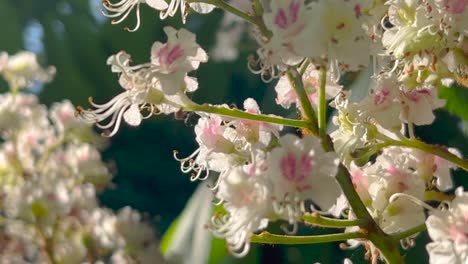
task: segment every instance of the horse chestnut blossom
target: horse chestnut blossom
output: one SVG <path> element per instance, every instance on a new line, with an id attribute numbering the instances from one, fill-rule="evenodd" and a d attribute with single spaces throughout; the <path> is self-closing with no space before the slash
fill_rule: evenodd
<path id="1" fill-rule="evenodd" d="M 127 27 L 124 29 L 130 32 L 134 32 L 140 28 L 140 4 L 145 4 L 154 9 L 160 11 L 160 18 L 164 19 L 169 16 L 173 17 L 180 8 L 183 23 L 185 23 L 186 9 L 186 0 L 172 0 L 168 3 L 164 0 L 123 0 L 113 3 L 109 0 L 103 0 L 103 6 L 105 11 L 101 11 L 106 17 L 113 18 L 112 24 L 118 24 L 124 21 L 135 8 L 137 21 L 135 27 L 131 29 Z M 190 3 L 188 7 L 200 13 L 208 13 L 215 9 L 213 5 L 201 3 Z"/>
<path id="2" fill-rule="evenodd" d="M 457 149 L 422 142 L 414 126 L 431 125 L 436 117 L 435 112 L 451 102 L 440 97 L 442 89 L 459 89 L 450 86 L 466 86 L 467 70 L 467 1 L 463 0 L 276 0 L 227 1 L 217 0 L 124 0 L 114 3 L 105 0 L 105 15 L 117 19 L 112 23 L 120 23 L 136 8 L 137 24 L 133 31 L 140 26 L 139 8 L 143 3 L 157 10 L 161 18 L 175 15 L 180 9 L 183 23 L 192 10 L 204 15 L 216 8 L 226 14 L 216 38 L 218 44 L 212 51 L 214 59 L 235 58 L 240 52 L 235 48 L 242 40 L 251 45 L 243 45 L 251 54 L 246 66 L 265 83 L 271 82 L 276 92 L 276 104 L 289 111 L 287 117 L 262 113 L 260 104 L 252 98 L 245 99 L 242 107 L 225 104 L 197 103 L 187 95 L 199 89 L 196 72 L 209 57 L 197 42 L 195 34 L 184 29 L 164 28 L 167 42 L 154 41 L 147 63 L 133 64 L 130 55 L 123 51 L 109 57 L 107 63 L 118 76 L 123 91 L 107 103 L 97 104 L 90 100 L 93 109 L 77 108 L 78 120 L 72 120 L 70 104 L 55 105 L 50 115 L 54 128 L 50 127 L 46 109 L 37 105 L 35 99 L 24 95 L 8 95 L 0 99 L 0 126 L 3 138 L 22 142 L 4 144 L 0 162 L 9 178 L 21 172 L 24 177 L 36 171 L 35 153 L 43 153 L 58 141 L 67 143 L 67 147 L 46 156 L 73 168 L 76 181 L 56 181 L 37 191 L 26 181 L 9 181 L 2 187 L 16 206 L 8 209 L 8 215 L 35 221 L 45 212 L 52 213 L 43 223 L 53 222 L 54 216 L 66 214 L 81 206 L 110 180 L 105 168 L 100 162 L 99 153 L 90 143 L 97 140 L 92 133 L 84 133 L 83 120 L 104 130 L 106 136 L 116 135 L 122 122 L 136 127 L 145 119 L 161 113 L 198 118 L 194 127 L 194 141 L 199 145 L 193 153 L 184 158 L 175 150 L 174 155 L 183 173 L 191 173 L 190 181 L 205 180 L 217 206 L 205 227 L 215 236 L 226 240 L 226 246 L 234 256 L 242 257 L 248 254 L 252 243 L 288 244 L 347 241 L 354 246 L 364 245 L 367 251 L 365 255 L 371 262 L 404 263 L 399 246 L 408 251 L 417 235 L 426 230 L 434 241 L 426 246 L 432 263 L 447 262 L 466 263 L 466 196 L 452 177 L 451 170 L 459 168 L 468 171 L 468 163 Z M 85 215 L 92 216 L 90 236 L 97 236 L 96 243 L 114 253 L 112 261 L 125 262 L 125 252 L 121 250 L 125 236 L 118 227 L 119 217 L 107 211 L 87 209 Z M 298 236 L 297 231 L 304 226 L 336 228 L 345 231 L 318 236 Z M 68 247 L 75 250 L 56 249 L 64 256 L 84 256 L 86 250 L 74 239 L 70 239 Z M 431 210 L 428 218 L 425 213 L 426 201 L 450 206 L 440 211 Z M 195 208 L 204 208 L 199 219 L 209 219 L 210 206 L 204 199 Z M 281 234 L 267 233 L 273 221 L 284 225 Z M 41 160 L 39 168 L 48 172 L 63 171 Z M 0 73 L 6 72 L 6 56 L 0 58 Z M 17 201 L 24 188 L 30 191 L 27 200 Z M 16 235 L 22 227 L 16 223 L 9 230 Z M 130 218 L 139 221 L 133 214 L 124 212 L 124 222 Z M 34 235 L 34 228 L 25 229 L 23 237 Z M 136 243 L 146 249 L 142 233 Z M 452 202 L 447 201 L 453 188 L 456 194 Z M 172 231 L 167 233 L 165 241 L 170 244 Z M 22 119 L 32 120 L 30 126 L 23 125 Z M 51 182 L 59 173 L 48 173 Z M 200 241 L 198 230 L 194 235 L 194 241 Z M 330 116 L 328 106 L 336 110 Z M 79 183 L 87 187 L 74 188 Z M 334 125 L 327 124 L 328 116 Z M 199 256 L 210 256 L 206 251 Z M 185 230 L 189 221 L 183 221 Z M 16 160 L 24 161 L 19 167 Z M 164 252 L 169 259 L 172 253 Z"/>
<path id="3" fill-rule="evenodd" d="M 184 82 L 187 73 L 198 68 L 201 62 L 207 62 L 208 58 L 206 53 L 196 42 L 194 34 L 184 29 L 176 30 L 170 27 L 165 27 L 164 30 L 168 38 L 167 42 L 164 44 L 160 42 L 155 42 L 151 50 L 151 70 L 154 78 L 158 79 L 161 84 L 161 88 L 164 93 L 169 95 L 173 95 L 184 89 L 186 85 Z"/>
<path id="4" fill-rule="evenodd" d="M 68 101 L 56 103 L 48 110 L 46 106 L 39 104 L 37 96 L 17 91 L 19 87 L 15 86 L 11 92 L 0 95 L 0 134 L 3 142 L 0 148 L 0 210 L 1 218 L 0 241 L 0 258 L 3 263 L 78 263 L 90 261 L 97 263 L 110 260 L 114 263 L 146 263 L 162 261 L 157 250 L 158 244 L 151 227 L 142 221 L 141 215 L 128 207 L 122 209 L 116 214 L 110 210 L 100 207 L 96 195 L 108 186 L 112 177 L 107 165 L 103 161 L 98 147 L 103 145 L 102 139 L 97 136 L 90 125 L 74 117 L 75 107 Z M 29 60 L 30 65 L 24 65 L 24 69 L 32 69 L 38 66 L 36 60 Z M 26 76 L 20 71 L 15 73 L 19 78 Z M 2 72 L 1 74 L 11 77 L 11 72 Z M 29 74 L 27 78 L 36 78 Z"/>
<path id="5" fill-rule="evenodd" d="M 330 152 L 325 153 L 321 148 L 320 143 L 317 139 L 309 136 L 300 139 L 293 135 L 288 134 L 278 139 L 281 146 L 274 149 L 268 154 L 267 169 L 265 173 L 271 179 L 273 188 L 272 192 L 273 206 L 275 213 L 284 218 L 292 225 L 296 225 L 304 212 L 304 201 L 310 200 L 319 207 L 321 211 L 329 211 L 336 203 L 341 193 L 339 186 L 334 177 L 337 171 L 339 160 L 336 153 Z"/>
<path id="6" fill-rule="evenodd" d="M 228 214 L 224 215 L 217 215 L 213 216 L 211 226 L 214 235 L 226 239 L 229 250 L 236 255 L 241 256 L 245 256 L 248 252 L 250 248 L 250 238 L 254 232 L 267 228 L 269 221 L 268 217 L 273 213 L 272 203 L 269 200 L 271 189 L 264 174 L 257 174 L 256 169 L 249 166 L 239 166 L 230 170 L 219 184 L 219 188 L 216 197 L 221 200 Z"/>
<path id="7" fill-rule="evenodd" d="M 195 42 L 195 35 L 184 29 L 178 31 L 170 27 L 165 27 L 165 31 L 168 36 L 168 43 L 155 42 L 152 47 L 151 62 L 138 65 L 130 66 L 131 56 L 123 51 L 109 57 L 107 62 L 113 72 L 120 74 L 119 83 L 125 91 L 104 104 L 97 104 L 90 100 L 91 105 L 97 109 L 93 110 L 86 110 L 79 108 L 77 114 L 84 120 L 91 123 L 99 123 L 109 119 L 107 123 L 97 125 L 103 129 L 113 129 L 105 135 L 111 136 L 116 134 L 120 126 L 122 119 L 131 126 L 139 126 L 142 120 L 148 118 L 157 113 L 176 113 L 183 105 L 192 103 L 185 93 L 194 91 L 199 87 L 195 78 L 187 76 L 188 72 L 197 69 L 200 63 L 207 61 L 207 55 Z"/>
<path id="8" fill-rule="evenodd" d="M 434 241 L 426 245 L 427 251 L 428 249 L 431 264 L 436 263 L 466 263 L 468 256 L 468 193 L 464 191 L 462 187 L 458 187 L 455 192 L 455 197 L 451 202 L 447 204 L 447 208 L 442 207 L 440 210 L 431 210 L 431 215 L 427 218 L 426 223 L 427 224 L 429 236 Z"/>
<path id="9" fill-rule="evenodd" d="M 10 57 L 6 52 L 0 53 L 0 73 L 12 89 L 17 89 L 29 87 L 36 82 L 50 82 L 55 74 L 55 67 L 51 66 L 44 68 L 41 67 L 38 62 L 35 54 L 27 51 L 22 51 Z"/>

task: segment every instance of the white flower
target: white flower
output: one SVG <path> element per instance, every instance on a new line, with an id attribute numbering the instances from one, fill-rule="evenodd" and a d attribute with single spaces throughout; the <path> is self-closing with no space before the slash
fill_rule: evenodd
<path id="1" fill-rule="evenodd" d="M 220 173 L 218 177 L 218 183 L 231 168 L 242 164 L 250 158 L 249 153 L 242 145 L 246 142 L 237 140 L 240 137 L 234 128 L 228 126 L 220 116 L 214 115 L 200 118 L 195 128 L 196 139 L 200 147 L 186 158 L 177 158 L 178 152 L 174 152 L 174 158 L 181 163 L 181 171 L 185 173 L 192 171 L 194 172 L 191 178 L 192 181 L 199 179 L 203 180 L 207 178 L 212 170 Z"/>
<path id="2" fill-rule="evenodd" d="M 398 100 L 398 97 L 400 93 L 398 84 L 396 79 L 391 77 L 382 77 L 377 80 L 376 86 L 372 89 L 370 89 L 368 96 L 358 103 L 358 107 L 361 114 L 363 116 L 371 118 L 384 128 L 391 130 L 398 131 L 401 127 L 401 122 L 399 118 L 399 115 L 401 111 L 401 106 Z"/>
<path id="3" fill-rule="evenodd" d="M 412 155 L 414 159 L 414 163 L 412 166 L 417 169 L 417 173 L 421 179 L 425 181 L 428 186 L 433 186 L 437 187 L 441 191 L 447 191 L 454 187 L 454 186 L 450 170 L 456 168 L 456 165 L 438 156 L 427 153 L 419 150 L 413 149 L 402 149 Z M 448 151 L 457 156 L 461 158 L 461 153 L 457 150 L 449 147 Z"/>
<path id="4" fill-rule="evenodd" d="M 328 211 L 336 202 L 341 193 L 339 186 L 334 177 L 337 171 L 339 160 L 335 152 L 324 152 L 320 144 L 319 140 L 311 136 L 305 136 L 301 138 L 291 134 L 287 134 L 279 139 L 280 147 L 275 148 L 268 154 L 266 175 L 271 179 L 273 187 L 271 195 L 275 212 L 279 216 L 288 220 L 290 224 L 295 225 L 302 215 L 304 211 L 304 201 L 311 200 L 323 211 Z"/>
<path id="5" fill-rule="evenodd" d="M 330 68 L 337 72 L 340 69 L 354 71 L 364 67 L 369 63 L 370 48 L 370 41 L 362 27 L 362 23 L 361 18 L 362 14 L 361 9 L 361 3 L 357 1 L 329 0 L 313 1 L 310 5 L 310 12 L 307 13 L 308 20 L 306 33 L 302 41 L 298 42 L 298 53 L 302 56 L 312 58 L 320 63 L 324 59 L 330 62 Z M 310 40 L 313 40 L 314 45 L 310 45 Z"/>
<path id="6" fill-rule="evenodd" d="M 132 10 L 136 8 L 136 13 L 137 23 L 133 29 L 125 28 L 127 30 L 131 32 L 135 31 L 139 28 L 140 24 L 140 4 L 145 3 L 151 7 L 159 11 L 167 9 L 169 5 L 163 0 L 121 0 L 116 3 L 113 3 L 109 0 L 103 0 L 103 6 L 105 10 L 103 13 L 106 16 L 112 18 L 118 18 L 112 21 L 112 24 L 116 24 L 120 23 L 127 18 L 127 17 L 132 11 Z"/>
<path id="7" fill-rule="evenodd" d="M 63 158 L 65 159 L 62 161 L 69 165 L 74 177 L 81 182 L 88 182 L 93 184 L 98 190 L 102 190 L 104 186 L 108 184 L 111 178 L 111 176 L 106 165 L 102 161 L 100 153 L 92 145 L 86 144 L 81 144 L 79 145 L 69 145 Z"/>
<path id="8" fill-rule="evenodd" d="M 143 119 L 148 118 L 155 114 L 160 113 L 168 114 L 177 112 L 182 106 L 193 103 L 184 93 L 195 91 L 198 87 L 197 79 L 187 76 L 183 71 L 181 76 L 170 76 L 166 68 L 148 63 L 132 66 L 130 64 L 130 56 L 123 51 L 111 56 L 110 56 L 107 62 L 111 66 L 111 70 L 119 74 L 119 83 L 125 91 L 115 97 L 105 104 L 96 104 L 90 97 L 90 103 L 96 110 L 86 110 L 79 106 L 77 114 L 84 120 L 90 123 L 96 123 L 96 126 L 102 129 L 107 129 L 112 128 L 112 131 L 106 131 L 102 134 L 109 137 L 116 134 L 120 126 L 122 119 L 128 124 L 132 126 L 139 126 Z M 186 69 L 194 66 L 198 66 L 197 62 L 188 62 L 184 63 L 179 61 Z M 172 94 L 165 94 L 162 89 L 164 82 L 166 89 L 175 89 Z M 160 56 L 167 55 L 162 61 L 168 62 L 168 57 L 173 58 L 172 54 L 163 54 Z M 162 80 L 157 79 L 156 75 L 164 79 Z M 177 87 L 173 88 L 174 79 Z M 157 73 L 162 70 L 162 74 Z M 103 124 L 106 120 L 109 122 Z M 164 65 L 170 67 L 172 65 Z"/>
<path id="9" fill-rule="evenodd" d="M 198 68 L 201 62 L 207 62 L 208 58 L 206 53 L 196 42 L 196 38 L 194 34 L 184 29 L 176 30 L 171 27 L 165 27 L 164 30 L 167 35 L 168 39 L 166 43 L 156 42 L 153 45 L 151 51 L 151 60 L 152 72 L 156 78 L 160 81 L 162 90 L 165 94 L 172 95 L 183 89 L 184 91 L 186 85 L 184 80 L 187 73 Z"/>
<path id="10" fill-rule="evenodd" d="M 8 138 L 14 135 L 17 131 L 29 126 L 36 126 L 42 128 L 48 126 L 47 112 L 44 106 L 39 104 L 36 96 L 20 93 L 15 96 L 8 94 L 4 94 L 0 95 L 0 129 L 2 136 Z"/>
<path id="11" fill-rule="evenodd" d="M 255 148 L 264 149 L 269 146 L 271 142 L 273 137 L 279 137 L 279 133 L 282 129 L 282 126 L 278 125 L 275 125 L 263 122 L 247 120 L 236 120 L 229 123 L 235 126 L 236 132 L 238 134 L 242 137 L 244 141 L 241 145 L 247 145 L 249 151 L 253 151 Z M 261 114 L 260 109 L 256 101 L 251 98 L 247 98 L 244 102 L 244 108 L 247 113 L 254 114 Z"/>
<path id="12" fill-rule="evenodd" d="M 264 23 L 268 29 L 272 31 L 273 35 L 269 43 L 270 48 L 282 58 L 283 62 L 289 65 L 293 65 L 296 64 L 302 60 L 301 51 L 297 47 L 299 43 L 305 41 L 303 32 L 305 31 L 308 25 L 308 10 L 304 0 L 277 0 L 275 1 L 269 1 L 269 5 L 264 7 L 265 12 L 263 16 Z"/>
<path id="13" fill-rule="evenodd" d="M 463 41 L 468 35 L 468 27 L 467 29 L 468 21 L 468 2 L 464 0 L 428 0 L 429 3 L 434 10 L 433 14 L 436 20 L 440 21 L 439 27 L 441 31 L 443 31 L 447 40 L 446 46 L 451 47 L 455 46 L 459 47 L 463 45 Z"/>
<path id="14" fill-rule="evenodd" d="M 431 264 L 442 263 L 466 264 L 468 260 L 468 193 L 463 191 L 463 187 L 459 187 L 455 192 L 456 196 L 454 200 L 448 204 L 448 208 L 446 209 L 432 211 L 430 216 L 427 218 L 426 223 L 429 235 L 433 241 L 425 246 L 429 254 Z"/>
<path id="15" fill-rule="evenodd" d="M 180 7 L 183 22 L 185 23 L 186 11 L 185 13 L 186 4 L 186 0 L 170 0 L 168 4 L 165 0 L 121 0 L 113 4 L 110 0 L 104 0 L 103 5 L 104 9 L 103 13 L 106 17 L 115 18 L 117 20 L 112 20 L 112 24 L 118 24 L 125 20 L 132 11 L 136 8 L 136 14 L 137 22 L 134 28 L 130 29 L 126 27 L 125 30 L 132 32 L 136 31 L 140 25 L 140 4 L 146 4 L 156 10 L 160 11 L 160 18 L 164 19 L 169 16 L 173 17 Z M 204 14 L 211 12 L 216 7 L 210 4 L 200 3 L 189 3 L 189 6 L 196 12 Z"/>
<path id="16" fill-rule="evenodd" d="M 397 58 L 400 59 L 406 56 L 413 55 L 422 50 L 426 50 L 436 54 L 443 47 L 442 42 L 442 38 L 436 33 L 436 29 L 434 27 L 434 21 L 430 20 L 430 15 L 424 5 L 420 5 L 415 1 L 390 1 L 389 13 L 389 20 L 394 26 L 383 33 L 382 44 L 386 48 L 388 53 Z"/>
<path id="17" fill-rule="evenodd" d="M 16 89 L 25 88 L 30 86 L 36 82 L 50 82 L 55 74 L 55 67 L 51 66 L 47 68 L 42 68 L 38 63 L 37 58 L 35 54 L 27 51 L 21 51 L 12 56 L 8 56 L 8 54 L 4 52 L 0 52 L 0 73 L 10 85 L 10 89 Z"/>
<path id="18" fill-rule="evenodd" d="M 417 125 L 426 125 L 430 124 L 434 121 L 435 117 L 433 110 L 445 106 L 445 100 L 438 98 L 437 89 L 416 89 L 408 92 L 401 92 L 400 98 L 402 105 L 402 111 L 400 117 L 403 121 Z"/>
<path id="19" fill-rule="evenodd" d="M 333 123 L 339 127 L 330 134 L 334 144 L 334 148 L 346 165 L 352 161 L 351 153 L 360 148 L 366 147 L 370 143 L 375 142 L 378 131 L 376 126 L 371 122 L 369 117 L 360 113 L 358 104 L 349 102 L 348 94 L 343 92 L 337 95 L 331 105 L 338 110 L 338 116 L 333 117 Z"/>
<path id="20" fill-rule="evenodd" d="M 267 227 L 268 223 L 268 215 L 271 211 L 271 202 L 268 201 L 270 193 L 270 189 L 262 175 L 257 174 L 254 167 L 246 166 L 241 166 L 231 169 L 226 175 L 219 184 L 219 188 L 216 197 L 224 202 L 223 206 L 228 213 L 227 215 L 213 216 L 211 227 L 214 235 L 225 239 L 232 254 L 241 257 L 246 255 L 250 248 L 250 238 L 252 234 Z"/>
<path id="21" fill-rule="evenodd" d="M 424 199 L 425 183 L 422 179 L 418 177 L 413 166 L 411 154 L 406 152 L 398 147 L 385 148 L 382 155 L 378 156 L 375 163 L 364 170 L 368 183 L 368 191 L 371 198 L 372 202 L 368 209 L 382 229 L 387 233 L 391 233 L 404 231 L 423 223 L 425 218 L 423 209 L 409 200 L 405 199 L 401 199 L 394 201 L 389 201 L 392 195 L 398 193 L 402 193 L 413 196 L 418 199 Z"/>

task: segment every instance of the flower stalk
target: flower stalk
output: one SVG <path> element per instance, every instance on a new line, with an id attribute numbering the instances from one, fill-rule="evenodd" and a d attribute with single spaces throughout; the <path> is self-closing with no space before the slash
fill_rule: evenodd
<path id="1" fill-rule="evenodd" d="M 317 117 L 315 112 L 305 90 L 301 75 L 295 69 L 291 69 L 287 74 L 288 79 L 291 85 L 296 93 L 299 100 L 306 119 L 310 122 L 309 128 L 313 135 L 318 135 L 318 130 Z"/>
<path id="2" fill-rule="evenodd" d="M 271 244 L 293 245 L 314 244 L 334 242 L 340 241 L 344 241 L 350 239 L 359 239 L 366 238 L 366 234 L 361 232 L 340 233 L 334 234 L 321 235 L 307 236 L 300 236 L 278 235 L 272 234 L 268 232 L 262 232 L 261 234 L 252 236 L 251 241 L 252 243 Z"/>
<path id="3" fill-rule="evenodd" d="M 216 114 L 224 116 L 238 118 L 248 120 L 270 123 L 299 128 L 310 128 L 310 123 L 305 120 L 298 120 L 279 117 L 268 115 L 258 114 L 254 114 L 242 111 L 237 109 L 233 109 L 220 106 L 214 106 L 207 104 L 197 105 L 199 104 L 192 104 L 190 105 L 185 105 L 182 109 L 189 112 L 200 112 L 207 113 Z"/>
<path id="4" fill-rule="evenodd" d="M 337 219 L 325 217 L 317 213 L 314 213 L 310 214 L 305 214 L 303 217 L 304 223 L 322 227 L 333 228 L 343 228 L 355 226 L 365 226 L 367 222 L 367 220 L 363 219 L 347 220 Z"/>

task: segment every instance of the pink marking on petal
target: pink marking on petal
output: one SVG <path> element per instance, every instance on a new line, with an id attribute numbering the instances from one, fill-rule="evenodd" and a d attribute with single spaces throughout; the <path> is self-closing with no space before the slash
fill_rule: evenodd
<path id="1" fill-rule="evenodd" d="M 457 243 L 466 243 L 468 240 L 468 234 L 462 231 L 460 227 L 459 229 L 456 225 L 453 225 L 449 226 L 448 230 L 450 238 Z"/>
<path id="2" fill-rule="evenodd" d="M 294 182 L 298 185 L 295 186 L 298 193 L 311 188 L 311 186 L 309 183 L 305 182 L 310 175 L 312 171 L 314 166 L 314 162 L 313 157 L 307 154 L 304 154 L 298 157 L 293 153 L 289 153 L 281 159 L 280 164 L 280 168 L 283 176 L 287 181 Z"/>
<path id="3" fill-rule="evenodd" d="M 388 172 L 393 175 L 395 175 L 399 174 L 399 171 L 395 166 L 391 165 L 387 168 L 387 172 Z"/>
<path id="4" fill-rule="evenodd" d="M 362 16 L 362 8 L 360 4 L 356 4 L 354 7 L 354 11 L 356 16 L 356 18 L 358 18 Z"/>
<path id="5" fill-rule="evenodd" d="M 282 174 L 282 176 L 288 180 L 288 181 L 292 181 L 295 179 L 296 175 L 296 156 L 292 153 L 288 153 L 286 156 L 281 159 L 280 163 L 280 167 Z"/>
<path id="6" fill-rule="evenodd" d="M 65 111 L 67 110 L 59 112 L 59 116 L 61 121 L 65 121 L 69 120 L 74 117 L 74 113 L 70 111 Z"/>
<path id="7" fill-rule="evenodd" d="M 171 64 L 183 56 L 185 52 L 184 51 L 179 45 L 177 45 L 171 50 L 167 56 L 167 63 L 170 64 Z"/>
<path id="8" fill-rule="evenodd" d="M 298 177 L 297 181 L 302 181 L 306 179 L 311 173 L 314 165 L 314 162 L 311 156 L 305 154 L 301 156 L 300 163 L 301 168 L 299 178 Z"/>
<path id="9" fill-rule="evenodd" d="M 388 87 L 383 87 L 382 89 L 375 92 L 374 97 L 374 103 L 375 105 L 379 105 L 385 102 L 387 98 L 390 94 L 390 89 L 389 91 Z"/>
<path id="10" fill-rule="evenodd" d="M 278 12 L 275 17 L 274 22 L 278 27 L 282 29 L 286 29 L 288 26 L 288 20 L 285 12 L 284 9 L 280 8 Z"/>
<path id="11" fill-rule="evenodd" d="M 36 144 L 37 140 L 37 138 L 34 134 L 30 134 L 26 136 L 26 141 L 30 144 Z"/>
<path id="12" fill-rule="evenodd" d="M 293 24 L 297 21 L 298 17 L 298 16 L 300 5 L 299 1 L 292 1 L 290 5 L 289 6 L 289 15 L 291 24 Z"/>
<path id="13" fill-rule="evenodd" d="M 352 171 L 351 172 L 351 176 L 352 182 L 355 186 L 367 188 L 368 184 L 367 179 L 364 174 L 363 170 L 357 169 Z"/>
<path id="14" fill-rule="evenodd" d="M 78 155 L 78 160 L 82 162 L 82 161 L 86 161 L 90 159 L 90 156 L 88 152 L 83 152 Z"/>
<path id="15" fill-rule="evenodd" d="M 169 44 L 166 44 L 164 47 L 159 50 L 158 55 L 160 64 L 166 66 L 164 67 L 168 67 L 170 66 L 177 60 L 182 57 L 185 53 L 183 49 L 178 45 L 170 49 Z"/>
<path id="16" fill-rule="evenodd" d="M 396 186 L 399 192 L 403 192 L 407 190 L 409 188 L 407 184 L 408 176 L 408 175 L 400 170 L 395 166 L 394 165 L 390 165 L 387 169 L 387 173 L 388 172 L 394 177 L 396 177 L 397 183 L 396 181 Z"/>
<path id="17" fill-rule="evenodd" d="M 219 122 L 216 120 L 209 120 L 208 124 L 203 129 L 204 134 L 207 136 L 215 136 L 218 134 L 218 130 L 220 126 Z"/>
<path id="18" fill-rule="evenodd" d="M 444 3 L 444 5 L 447 11 L 452 14 L 462 14 L 468 4 L 468 0 L 445 0 Z"/>
<path id="19" fill-rule="evenodd" d="M 159 61 L 160 64 L 162 65 L 166 65 L 166 58 L 165 54 L 166 54 L 169 48 L 169 44 L 165 44 L 158 52 L 157 54 Z"/>
<path id="20" fill-rule="evenodd" d="M 422 90 L 414 90 L 403 94 L 407 97 L 407 98 L 414 102 L 418 102 L 422 96 L 426 95 L 427 96 L 432 96 L 431 92 L 429 90 L 425 89 L 420 89 Z"/>

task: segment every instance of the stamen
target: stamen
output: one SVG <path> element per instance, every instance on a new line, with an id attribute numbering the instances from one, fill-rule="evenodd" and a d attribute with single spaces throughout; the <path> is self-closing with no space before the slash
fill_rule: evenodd
<path id="1" fill-rule="evenodd" d="M 403 193 L 394 193 L 389 199 L 389 205 L 386 206 L 388 206 L 395 201 L 400 198 L 405 198 L 414 203 L 430 211 L 432 211 L 434 212 L 438 210 L 434 208 L 415 197 L 411 195 Z"/>
<path id="2" fill-rule="evenodd" d="M 104 0 L 103 3 L 104 10 L 101 11 L 104 16 L 111 18 L 118 18 L 111 21 L 112 24 L 118 24 L 124 21 L 136 7 L 136 14 L 137 22 L 134 28 L 130 29 L 127 27 L 123 28 L 130 32 L 136 31 L 140 26 L 140 0 L 122 0 L 116 3 L 112 3 L 108 0 Z"/>

